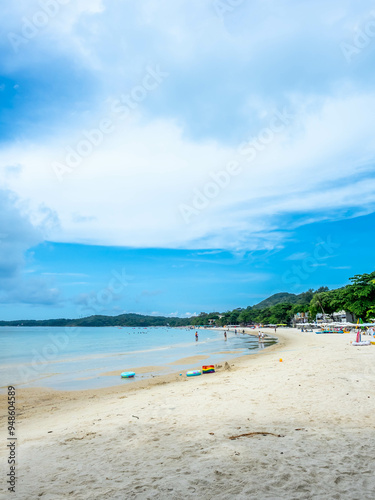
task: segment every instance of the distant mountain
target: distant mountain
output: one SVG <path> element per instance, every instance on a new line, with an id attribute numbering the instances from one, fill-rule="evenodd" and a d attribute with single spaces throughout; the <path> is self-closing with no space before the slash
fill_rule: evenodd
<path id="1" fill-rule="evenodd" d="M 0 321 L 0 326 L 21 326 L 36 327 L 40 326 L 61 327 L 98 327 L 125 326 L 132 327 L 169 326 L 174 327 L 192 325 L 210 324 L 210 319 L 216 319 L 216 325 L 235 324 L 242 308 L 234 309 L 231 319 L 226 312 L 221 315 L 217 312 L 211 313 L 201 313 L 197 316 L 186 318 L 141 315 L 134 313 L 130 313 L 114 316 L 96 315 L 82 318 L 72 319 L 59 318 L 61 319 L 37 320 Z M 300 294 L 294 294 L 285 292 L 275 294 L 268 298 L 253 306 L 249 306 L 249 309 L 265 309 L 278 304 L 296 304 L 309 305 L 315 293 L 328 291 L 328 287 L 322 287 L 315 291 L 311 289 Z"/>
<path id="2" fill-rule="evenodd" d="M 296 304 L 309 304 L 315 292 L 312 290 L 298 294 L 294 294 L 286 292 L 277 293 L 271 296 L 257 304 L 252 307 L 255 309 L 261 309 L 273 306 L 281 303 Z M 319 291 L 323 291 L 322 287 Z"/>
<path id="3" fill-rule="evenodd" d="M 0 321 L 0 326 L 33 326 L 74 327 L 72 326 L 87 327 L 122 326 L 132 326 L 130 327 L 141 326 L 145 327 L 152 326 L 185 326 L 191 324 L 191 319 L 189 318 L 166 317 L 160 316 L 145 316 L 133 313 L 111 316 L 97 315 L 75 319 L 68 319 L 32 320 Z"/>
<path id="4" fill-rule="evenodd" d="M 253 306 L 254 309 L 260 309 L 273 306 L 274 305 L 281 303 L 285 303 L 296 304 L 297 302 L 297 295 L 295 294 L 290 293 L 286 292 L 281 292 L 283 293 L 278 293 L 273 295 Z"/>

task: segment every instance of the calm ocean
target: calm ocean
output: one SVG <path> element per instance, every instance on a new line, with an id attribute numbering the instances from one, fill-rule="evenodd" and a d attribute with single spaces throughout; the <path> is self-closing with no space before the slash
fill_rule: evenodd
<path id="1" fill-rule="evenodd" d="M 24 327 L 0 327 L 0 386 L 2 390 L 9 385 L 16 385 L 20 387 L 46 387 L 63 390 L 75 390 L 114 386 L 119 384 L 132 383 L 132 380 L 120 379 L 121 371 L 136 371 L 136 379 L 196 368 L 204 364 L 213 364 L 239 356 L 256 352 L 259 348 L 257 338 L 247 335 L 239 335 L 229 332 L 227 342 L 224 338 L 223 331 L 198 329 L 199 341 L 194 341 L 195 330 L 180 328 L 152 327 L 147 328 L 115 327 L 90 328 Z M 203 356 L 207 357 L 198 361 L 185 363 L 183 357 Z M 115 370 L 116 374 L 104 375 Z M 137 367 L 141 373 L 137 374 Z"/>

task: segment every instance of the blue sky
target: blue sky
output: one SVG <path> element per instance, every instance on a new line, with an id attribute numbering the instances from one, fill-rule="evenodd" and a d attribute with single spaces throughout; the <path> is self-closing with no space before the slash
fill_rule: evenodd
<path id="1" fill-rule="evenodd" d="M 224 0 L 118 2 L 102 0 L 50 1 L 20 1 L 2 8 L 0 103 L 0 317 L 6 319 L 78 316 L 89 312 L 112 314 L 127 312 L 179 315 L 251 305 L 278 291 L 299 292 L 324 285 L 334 287 L 344 285 L 352 274 L 373 271 L 375 194 L 374 161 L 375 89 L 375 12 L 371 1 L 325 1 L 307 2 L 266 0 L 235 2 Z"/>

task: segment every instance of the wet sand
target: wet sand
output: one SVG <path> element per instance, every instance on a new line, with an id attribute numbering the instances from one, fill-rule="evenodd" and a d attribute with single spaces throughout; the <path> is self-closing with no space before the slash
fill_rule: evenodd
<path id="1" fill-rule="evenodd" d="M 200 361 L 202 361 L 209 358 L 211 356 L 207 355 L 196 355 L 198 356 L 193 356 L 182 358 L 179 359 L 168 364 L 171 365 L 194 365 L 198 363 Z"/>

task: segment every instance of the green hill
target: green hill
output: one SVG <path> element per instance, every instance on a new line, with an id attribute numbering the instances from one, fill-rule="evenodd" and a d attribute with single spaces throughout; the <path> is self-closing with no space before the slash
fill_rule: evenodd
<path id="1" fill-rule="evenodd" d="M 298 296 L 295 294 L 290 293 L 286 292 L 282 292 L 273 295 L 253 306 L 254 309 L 260 309 L 273 306 L 277 304 L 283 303 L 294 304 L 298 303 Z"/>
<path id="2" fill-rule="evenodd" d="M 85 327 L 124 326 L 129 326 L 133 327 L 138 326 L 148 327 L 149 326 L 185 326 L 191 323 L 191 319 L 183 318 L 156 316 L 146 316 L 132 313 L 115 316 L 111 316 L 97 315 L 75 319 L 66 319 L 34 320 L 0 321 L 0 326 L 38 326 L 69 327 L 76 326 Z"/>
<path id="3" fill-rule="evenodd" d="M 255 309 L 261 309 L 283 303 L 286 304 L 299 304 L 306 305 L 310 303 L 314 295 L 314 294 L 323 292 L 328 291 L 328 287 L 321 287 L 317 290 L 308 289 L 308 291 L 298 294 L 296 294 L 285 292 L 278 293 L 271 296 L 257 304 L 252 307 Z"/>

